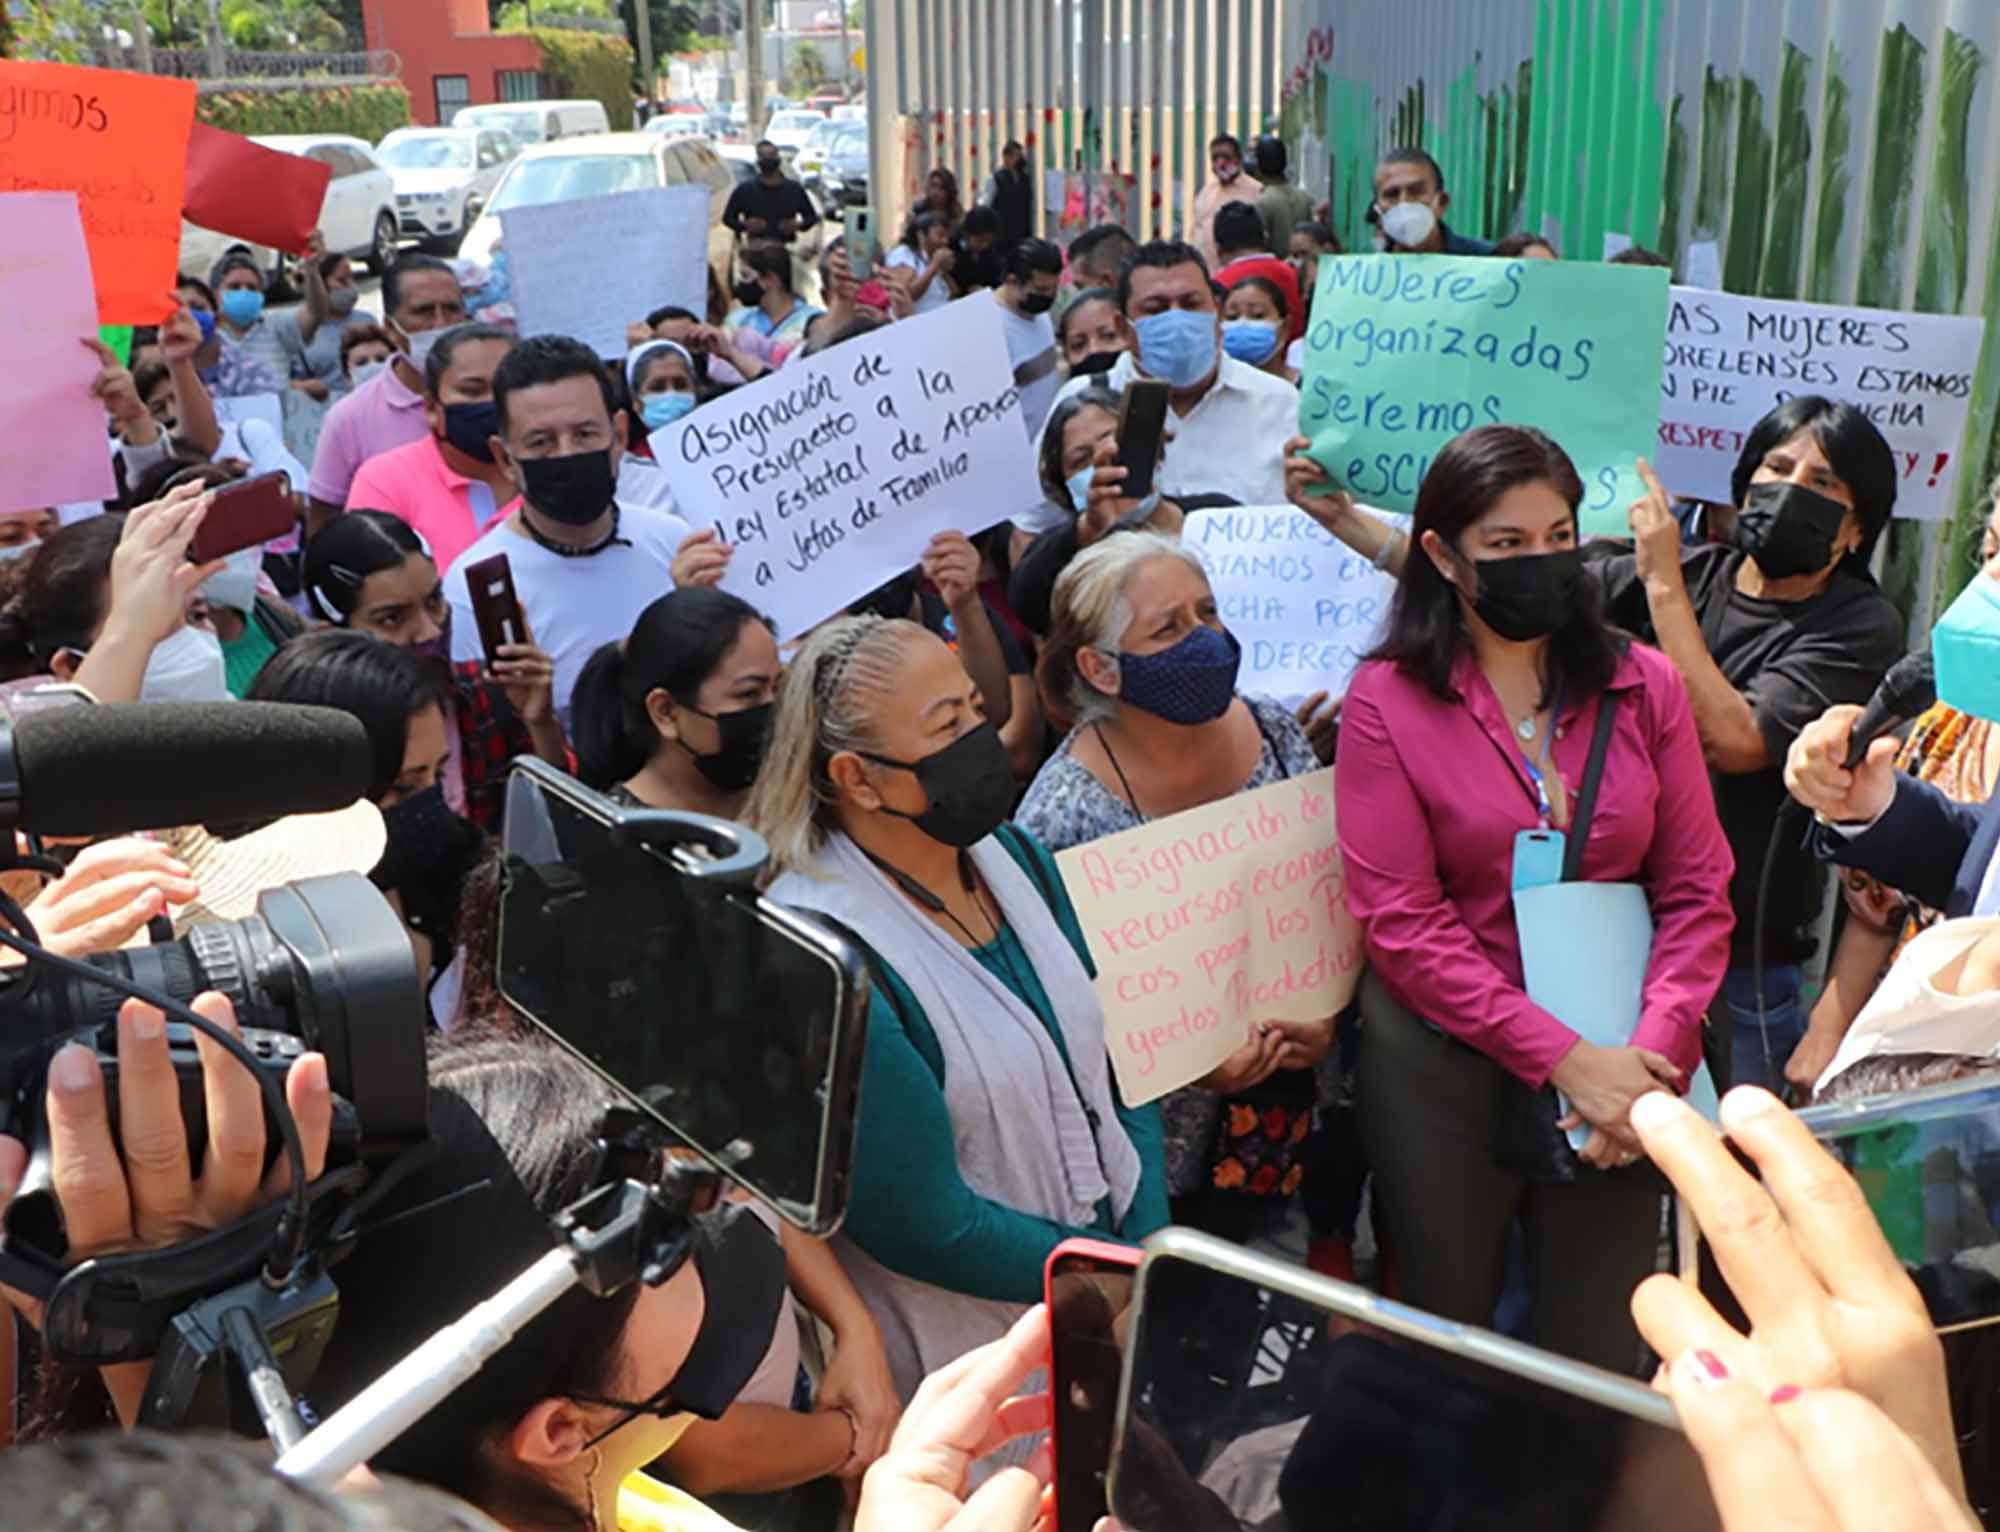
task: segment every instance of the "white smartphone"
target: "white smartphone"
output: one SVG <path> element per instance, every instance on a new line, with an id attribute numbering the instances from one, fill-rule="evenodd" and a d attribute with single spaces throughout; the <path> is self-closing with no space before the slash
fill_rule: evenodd
<path id="1" fill-rule="evenodd" d="M 847 216 L 846 241 L 849 266 L 857 282 L 865 282 L 873 271 L 879 257 L 879 242 L 877 238 L 875 213 L 872 207 L 864 206 L 853 209 Z"/>

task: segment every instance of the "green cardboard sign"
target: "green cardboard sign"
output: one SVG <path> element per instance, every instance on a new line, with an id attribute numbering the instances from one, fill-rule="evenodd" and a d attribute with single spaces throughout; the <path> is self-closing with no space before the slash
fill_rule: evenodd
<path id="1" fill-rule="evenodd" d="M 1465 430 L 1491 423 L 1540 427 L 1569 453 L 1584 484 L 1582 520 L 1585 535 L 1624 535 L 1629 506 L 1644 493 L 1635 460 L 1656 453 L 1670 277 L 1663 269 L 1491 258 L 1378 254 L 1322 258 L 1302 376 L 1300 429 L 1333 479 L 1365 504 L 1397 512 L 1413 511 L 1418 488 L 1440 446 Z"/>
<path id="2" fill-rule="evenodd" d="M 100 339 L 116 356 L 122 366 L 130 366 L 134 329 L 129 325 L 100 325 Z"/>

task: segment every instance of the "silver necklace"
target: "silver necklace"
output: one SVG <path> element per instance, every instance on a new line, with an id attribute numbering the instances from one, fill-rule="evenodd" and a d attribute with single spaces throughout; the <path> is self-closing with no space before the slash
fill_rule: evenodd
<path id="1" fill-rule="evenodd" d="M 1532 712 L 1515 723 L 1515 731 L 1520 740 L 1524 743 L 1532 743 L 1537 733 L 1536 715 Z"/>

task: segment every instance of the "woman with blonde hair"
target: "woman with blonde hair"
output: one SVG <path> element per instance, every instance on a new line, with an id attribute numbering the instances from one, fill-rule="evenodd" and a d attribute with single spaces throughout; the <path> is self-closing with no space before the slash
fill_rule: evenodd
<path id="1" fill-rule="evenodd" d="M 1017 813 L 1021 825 L 1054 852 L 1318 769 L 1319 761 L 1294 715 L 1279 702 L 1237 694 L 1240 647 L 1224 626 L 1199 557 L 1173 537 L 1137 530 L 1098 541 L 1079 554 L 1056 581 L 1039 673 L 1049 712 L 1076 719 L 1075 728 L 1037 774 Z M 1326 1054 L 1334 1029 L 1332 1017 L 1308 1024 L 1261 1022 L 1245 1045 L 1203 1080 L 1165 1098 L 1166 1153 L 1176 1220 L 1240 1239 L 1299 1185 L 1297 1154 L 1316 1100 L 1312 1070 Z"/>
<path id="2" fill-rule="evenodd" d="M 867 616 L 836 619 L 813 632 L 781 681 L 770 749 L 744 814 L 771 847 L 773 899 L 836 917 L 866 945 L 873 982 L 848 1216 L 835 1248 L 881 1328 L 898 1388 L 906 1400 L 924 1373 L 999 1335 L 1041 1295 L 1042 1268 L 1055 1244 L 1075 1234 L 1139 1239 L 1167 1221 L 1158 1112 L 1117 1101 L 1083 933 L 1048 852 L 1006 821 L 1015 788 L 1007 754 L 962 664 L 944 643 L 914 622 Z"/>

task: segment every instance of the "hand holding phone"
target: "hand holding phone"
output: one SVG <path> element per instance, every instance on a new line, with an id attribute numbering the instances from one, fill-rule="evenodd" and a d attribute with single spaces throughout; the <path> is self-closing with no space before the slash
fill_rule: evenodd
<path id="1" fill-rule="evenodd" d="M 873 272 L 879 253 L 874 209 L 865 206 L 855 209 L 849 214 L 846 245 L 850 267 L 857 282 L 865 282 Z"/>
<path id="2" fill-rule="evenodd" d="M 190 545 L 190 555 L 196 563 L 206 563 L 289 534 L 296 528 L 300 514 L 286 474 L 279 470 L 221 486 L 213 491 L 209 508 Z"/>

